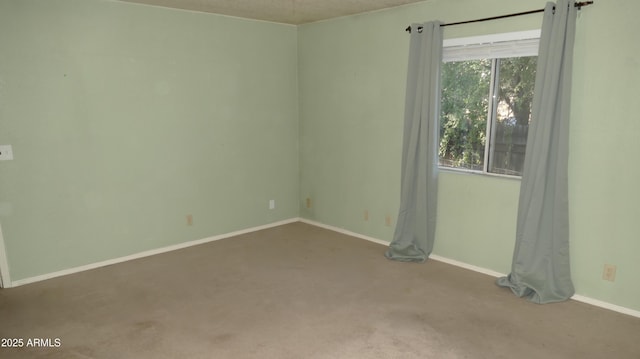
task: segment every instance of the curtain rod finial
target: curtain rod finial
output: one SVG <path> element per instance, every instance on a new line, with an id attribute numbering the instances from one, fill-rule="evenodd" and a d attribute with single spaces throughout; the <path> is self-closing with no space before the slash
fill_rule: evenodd
<path id="1" fill-rule="evenodd" d="M 581 10 L 582 7 L 594 4 L 594 1 L 586 1 L 582 2 L 577 2 L 575 3 L 575 7 L 579 9 L 577 10 Z"/>

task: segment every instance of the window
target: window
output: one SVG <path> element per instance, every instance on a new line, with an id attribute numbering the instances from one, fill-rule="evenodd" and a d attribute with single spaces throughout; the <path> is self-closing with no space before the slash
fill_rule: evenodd
<path id="1" fill-rule="evenodd" d="M 539 31 L 504 34 L 481 38 L 454 39 L 445 41 L 443 57 L 439 159 L 440 166 L 454 169 L 511 176 L 521 176 L 522 174 L 535 80 Z"/>

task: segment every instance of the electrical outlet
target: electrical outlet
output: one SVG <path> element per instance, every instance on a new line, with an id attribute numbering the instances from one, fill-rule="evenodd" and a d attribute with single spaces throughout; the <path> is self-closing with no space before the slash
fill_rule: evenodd
<path id="1" fill-rule="evenodd" d="M 189 215 L 186 215 L 186 223 L 188 226 L 192 226 L 193 224 L 193 216 L 191 214 L 187 214 Z"/>
<path id="2" fill-rule="evenodd" d="M 13 156 L 12 147 L 11 145 L 0 145 L 0 160 L 13 160 Z"/>
<path id="3" fill-rule="evenodd" d="M 612 282 L 615 281 L 616 272 L 617 268 L 615 265 L 607 264 L 605 264 L 604 267 L 602 279 L 610 281 Z"/>
<path id="4" fill-rule="evenodd" d="M 271 210 L 275 209 L 275 200 L 271 199 L 273 200 L 269 200 L 269 209 Z"/>
<path id="5" fill-rule="evenodd" d="M 391 216 L 387 214 L 385 217 L 385 225 L 387 226 L 391 226 Z"/>
<path id="6" fill-rule="evenodd" d="M 309 209 L 313 206 L 312 205 L 311 198 L 306 198 L 306 208 Z"/>
<path id="7" fill-rule="evenodd" d="M 364 216 L 364 221 L 368 221 L 369 219 L 369 212 L 370 211 L 366 210 L 364 212 L 363 218 Z"/>

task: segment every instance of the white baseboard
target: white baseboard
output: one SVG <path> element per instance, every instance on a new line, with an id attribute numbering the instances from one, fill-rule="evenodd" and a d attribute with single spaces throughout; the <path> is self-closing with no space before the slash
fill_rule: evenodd
<path id="1" fill-rule="evenodd" d="M 326 229 L 343 234 L 354 237 L 367 240 L 368 241 L 387 246 L 389 245 L 389 242 L 378 239 L 364 235 L 354 232 L 346 230 L 345 229 L 325 224 L 304 218 L 300 218 L 300 222 L 312 225 L 318 227 Z"/>
<path id="2" fill-rule="evenodd" d="M 640 311 L 624 307 L 577 294 L 570 299 L 580 302 L 636 317 L 640 318 Z M 428 258 L 473 271 L 488 275 L 496 278 L 505 276 L 506 274 L 462 262 L 432 254 Z M 366 240 L 375 243 L 388 246 L 389 242 L 378 239 L 347 230 L 337 227 L 328 225 L 308 219 L 301 218 L 300 222 L 323 228 L 354 237 Z"/>
<path id="3" fill-rule="evenodd" d="M 444 257 L 438 255 L 430 254 L 429 258 L 437 261 L 449 264 L 469 270 L 491 276 L 496 278 L 505 276 L 507 275 L 490 269 L 489 269 L 473 265 L 462 262 Z"/>
<path id="4" fill-rule="evenodd" d="M 575 294 L 577 295 L 572 296 L 571 299 L 580 302 L 588 304 L 606 309 L 628 315 L 640 318 L 640 311 L 613 304 L 584 296 Z"/>
<path id="5" fill-rule="evenodd" d="M 159 254 L 177 250 L 206 243 L 240 235 L 283 225 L 291 223 L 298 222 L 300 218 L 289 219 L 246 229 L 218 235 L 206 238 L 177 244 L 160 248 L 149 250 L 134 254 L 85 265 L 45 274 L 18 280 L 12 282 L 11 286 L 15 287 L 67 275 L 80 272 L 115 264 Z"/>

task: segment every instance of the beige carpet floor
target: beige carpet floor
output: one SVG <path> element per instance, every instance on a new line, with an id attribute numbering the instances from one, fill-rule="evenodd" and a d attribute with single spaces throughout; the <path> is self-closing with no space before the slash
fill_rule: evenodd
<path id="1" fill-rule="evenodd" d="M 394 358 L 617 358 L 640 358 L 640 319 L 573 301 L 539 306 L 515 297 L 509 290 L 494 285 L 494 278 L 432 260 L 422 264 L 391 262 L 382 257 L 385 247 L 301 223 L 287 225 L 155 256 L 14 288 L 0 290 L 0 338 L 48 338 L 61 340 L 57 348 L 0 349 L 0 358 Z"/>

